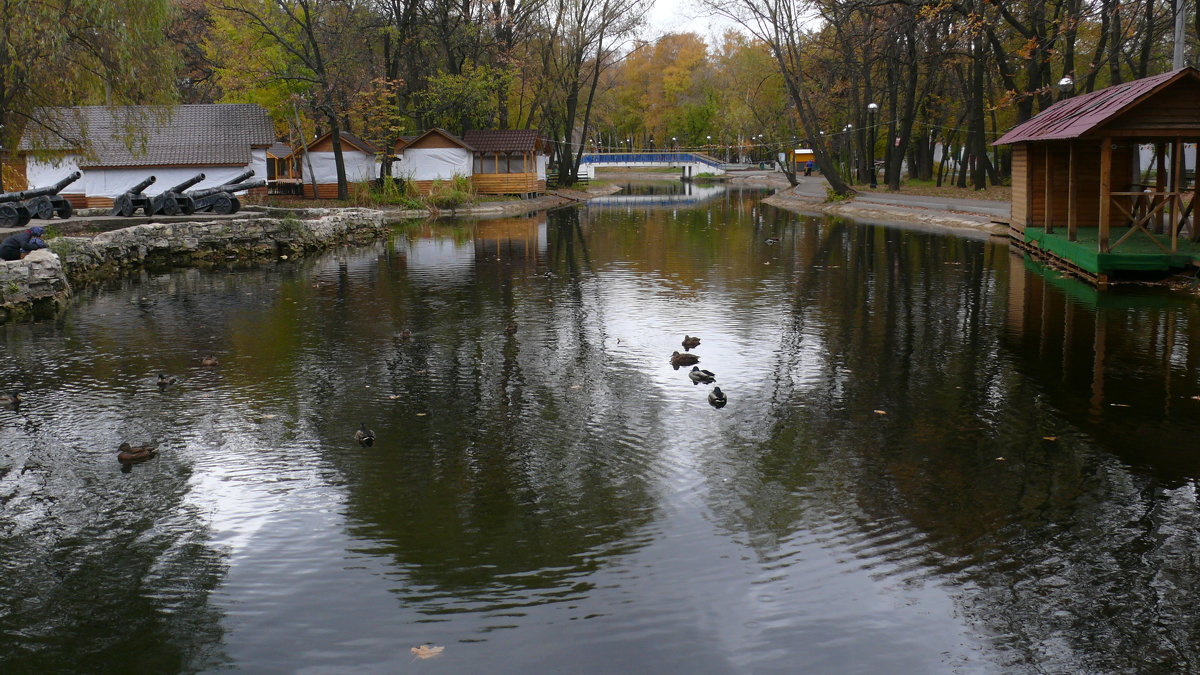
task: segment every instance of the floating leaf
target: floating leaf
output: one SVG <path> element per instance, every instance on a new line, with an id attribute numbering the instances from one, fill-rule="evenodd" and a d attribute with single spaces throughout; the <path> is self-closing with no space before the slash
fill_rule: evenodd
<path id="1" fill-rule="evenodd" d="M 426 644 L 410 648 L 411 653 L 418 659 L 428 659 L 440 656 L 444 650 L 444 646 L 438 646 Z"/>
<path id="2" fill-rule="evenodd" d="M 416 413 L 416 416 L 425 416 L 429 413 L 421 412 L 420 413 Z"/>
<path id="3" fill-rule="evenodd" d="M 1113 407 L 1120 407 L 1124 408 L 1131 407 L 1131 405 L 1129 404 L 1117 403 L 1110 403 L 1109 405 Z"/>
<path id="4" fill-rule="evenodd" d="M 1052 441 L 1056 441 L 1058 437 L 1054 436 L 1045 436 L 1044 435 L 1043 440 Z"/>
<path id="5" fill-rule="evenodd" d="M 889 413 L 886 411 L 877 409 L 873 411 L 875 412 L 873 413 L 880 415 L 886 415 Z"/>
<path id="6" fill-rule="evenodd" d="M 397 394 L 396 394 L 389 395 L 388 399 L 395 400 L 401 398 L 401 396 Z"/>
<path id="7" fill-rule="evenodd" d="M 1001 456 L 995 458 L 995 461 L 1006 461 L 1006 458 Z"/>

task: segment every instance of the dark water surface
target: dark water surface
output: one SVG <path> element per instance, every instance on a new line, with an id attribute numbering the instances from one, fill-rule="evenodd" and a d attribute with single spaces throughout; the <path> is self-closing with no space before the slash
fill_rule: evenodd
<path id="1" fill-rule="evenodd" d="M 820 673 L 1195 672 L 1200 669 L 1200 517 L 1195 486 L 1200 467 L 1200 305 L 1152 290 L 1103 294 L 1030 264 L 998 242 L 785 214 L 757 203 L 764 193 L 699 187 L 632 191 L 589 207 L 500 221 L 400 227 L 390 240 L 297 260 L 220 269 L 143 273 L 87 291 L 58 321 L 0 327 L 0 385 L 22 389 L 26 404 L 0 410 L 0 670 L 7 672 L 343 672 Z M 697 353 L 730 399 L 720 411 L 667 359 L 686 333 L 702 337 Z M 122 474 L 114 450 L 123 441 L 160 444 L 160 457 Z M 351 437 L 361 421 L 377 431 L 377 445 L 362 449 Z M 412 646 L 443 645 L 440 658 L 415 661 Z M 161 370 L 184 378 L 162 393 L 153 380 Z"/>

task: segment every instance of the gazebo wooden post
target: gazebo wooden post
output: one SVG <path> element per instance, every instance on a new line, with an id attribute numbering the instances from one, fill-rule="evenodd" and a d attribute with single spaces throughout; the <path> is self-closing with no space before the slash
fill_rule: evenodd
<path id="1" fill-rule="evenodd" d="M 1098 252 L 1107 254 L 1109 246 L 1110 225 L 1112 162 L 1112 137 L 1105 137 L 1101 139 L 1102 145 L 1101 149 L 1099 211 Z"/>
<path id="2" fill-rule="evenodd" d="M 1073 140 L 1069 142 L 1068 191 L 1068 219 L 1067 223 L 1068 233 L 1067 235 L 1068 241 L 1076 241 L 1078 225 L 1077 192 L 1078 185 L 1076 175 L 1077 168 L 1076 163 L 1076 144 Z"/>
<path id="3" fill-rule="evenodd" d="M 1053 200 L 1052 196 L 1053 188 L 1053 157 L 1051 149 L 1051 143 L 1045 144 L 1044 161 L 1044 206 L 1043 217 L 1044 231 L 1047 233 L 1053 233 Z"/>
<path id="4" fill-rule="evenodd" d="M 1175 138 L 1172 144 L 1172 165 L 1170 184 L 1171 215 L 1168 220 L 1171 231 L 1171 252 L 1178 252 L 1178 234 L 1182 224 L 1182 191 L 1184 187 L 1182 179 L 1185 165 L 1183 158 L 1184 147 L 1182 138 Z"/>
<path id="5" fill-rule="evenodd" d="M 1160 141 L 1155 143 L 1156 169 L 1155 191 L 1159 194 L 1155 196 L 1166 199 L 1166 195 L 1162 194 L 1167 186 L 1166 180 L 1167 166 L 1165 152 L 1167 144 Z M 1161 209 L 1154 215 L 1154 234 L 1163 234 L 1164 214 L 1165 209 Z M 1153 202 L 1148 206 L 1153 209 Z"/>

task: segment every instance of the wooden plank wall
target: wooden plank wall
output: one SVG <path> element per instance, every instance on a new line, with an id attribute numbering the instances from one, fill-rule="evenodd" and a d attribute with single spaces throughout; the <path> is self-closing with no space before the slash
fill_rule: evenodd
<path id="1" fill-rule="evenodd" d="M 500 173 L 496 174 L 476 174 L 471 177 L 477 193 L 498 195 L 507 194 L 520 194 L 544 191 L 544 185 L 539 189 L 539 183 L 534 173 Z"/>
<path id="2" fill-rule="evenodd" d="M 1183 78 L 1155 95 L 1149 104 L 1137 106 L 1103 126 L 1105 131 L 1119 137 L 1123 132 L 1142 134 L 1146 133 L 1157 134 L 1187 135 L 1200 133 L 1200 116 L 1196 115 L 1200 107 L 1200 85 L 1189 78 Z M 1114 155 L 1114 169 L 1118 166 Z"/>
<path id="3" fill-rule="evenodd" d="M 337 187 L 337 183 L 322 184 L 317 183 L 317 194 L 316 198 L 321 199 L 336 199 L 338 195 Z M 305 182 L 303 185 L 303 196 L 306 198 L 313 198 L 312 182 Z"/>

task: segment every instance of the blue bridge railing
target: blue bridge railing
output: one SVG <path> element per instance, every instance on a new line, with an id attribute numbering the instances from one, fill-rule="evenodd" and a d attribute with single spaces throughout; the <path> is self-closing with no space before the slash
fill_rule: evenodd
<path id="1" fill-rule="evenodd" d="M 719 168 L 722 162 L 712 157 L 698 153 L 688 152 L 628 152 L 626 153 L 585 153 L 581 159 L 581 164 L 626 164 L 651 163 L 658 164 L 667 163 L 676 164 L 695 163 Z"/>

